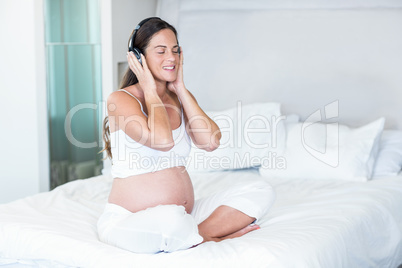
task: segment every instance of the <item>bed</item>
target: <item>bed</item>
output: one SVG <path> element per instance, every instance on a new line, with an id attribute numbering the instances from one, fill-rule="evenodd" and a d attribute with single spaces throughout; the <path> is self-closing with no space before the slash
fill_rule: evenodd
<path id="1" fill-rule="evenodd" d="M 385 177 L 368 182 L 354 182 L 330 180 L 294 179 L 263 179 L 256 169 L 233 171 L 219 171 L 211 173 L 193 173 L 192 178 L 196 192 L 196 197 L 201 197 L 238 182 L 247 182 L 257 180 L 266 180 L 273 185 L 277 194 L 277 199 L 272 209 L 260 222 L 261 229 L 251 232 L 240 238 L 223 241 L 218 243 L 209 242 L 188 250 L 171 253 L 163 253 L 151 255 L 131 253 L 105 244 L 98 240 L 95 225 L 107 198 L 112 179 L 108 174 L 84 180 L 74 181 L 59 187 L 51 192 L 40 194 L 0 206 L 0 265 L 22 264 L 26 267 L 335 267 L 397 267 L 402 261 L 402 176 Z"/>
<path id="2" fill-rule="evenodd" d="M 100 242 L 96 232 L 96 222 L 106 203 L 112 180 L 109 170 L 110 164 L 106 160 L 103 175 L 67 183 L 51 191 L 0 205 L 0 265 L 6 267 L 314 267 L 400 267 L 402 263 L 402 108 L 401 101 L 402 38 L 399 33 L 402 20 L 402 4 L 398 1 L 388 0 L 323 2 L 318 0 L 292 1 L 163 0 L 157 2 L 156 14 L 176 26 L 185 57 L 184 80 L 201 105 L 223 130 L 222 145 L 217 151 L 201 155 L 194 147 L 189 158 L 200 160 L 188 163 L 188 169 L 198 199 L 235 184 L 261 180 L 271 183 L 276 193 L 276 202 L 259 223 L 262 228 L 240 237 L 219 242 L 209 242 L 187 250 L 149 255 L 131 253 Z"/>
<path id="3" fill-rule="evenodd" d="M 231 131 L 222 131 L 223 146 L 212 152 L 204 153 L 199 163 L 190 160 L 198 159 L 202 151 L 193 146 L 187 164 L 194 187 L 196 200 L 237 184 L 245 184 L 257 181 L 265 181 L 271 184 L 276 194 L 276 200 L 268 213 L 257 222 L 262 227 L 241 237 L 218 242 L 207 242 L 190 249 L 170 253 L 148 254 L 137 254 L 114 247 L 99 241 L 96 229 L 96 223 L 106 204 L 112 181 L 110 170 L 105 170 L 103 175 L 67 183 L 49 192 L 42 193 L 9 203 L 0 205 L 0 263 L 6 267 L 98 267 L 395 267 L 402 264 L 402 137 L 402 130 L 383 130 L 384 122 L 383 118 L 357 128 L 340 125 L 335 129 L 326 128 L 326 134 L 322 136 L 322 128 L 328 124 L 300 121 L 297 115 L 281 115 L 279 103 L 266 102 L 242 106 L 241 118 L 237 117 L 240 107 L 219 111 L 208 112 L 223 130 L 227 129 L 227 122 L 258 118 L 247 126 L 260 130 L 251 136 L 252 145 L 263 144 L 276 137 L 276 146 L 248 146 L 246 136 L 237 136 Z M 312 154 L 305 148 L 314 148 L 321 152 L 320 141 L 337 133 L 338 144 L 325 144 L 327 154 L 338 152 L 339 163 L 333 168 L 327 158 Z M 262 127 L 263 119 L 276 121 L 278 115 L 284 118 L 277 126 L 277 137 L 272 131 L 267 134 Z M 229 146 L 231 138 L 242 141 L 242 146 Z M 307 123 L 306 133 L 302 136 L 300 131 Z M 280 162 L 281 157 L 285 162 L 285 168 Z"/>
<path id="4" fill-rule="evenodd" d="M 239 107 L 207 113 L 215 120 L 222 130 L 221 147 L 212 152 L 205 153 L 193 146 L 187 163 L 187 167 L 194 186 L 196 200 L 237 184 L 245 184 L 257 181 L 265 181 L 271 184 L 276 194 L 276 200 L 266 215 L 257 222 L 261 228 L 237 238 L 216 242 L 207 242 L 190 249 L 170 253 L 148 254 L 137 254 L 114 247 L 99 241 L 96 229 L 96 223 L 106 204 L 113 178 L 106 168 L 103 175 L 67 183 L 49 192 L 42 193 L 9 203 L 0 205 L 0 264 L 6 267 L 332 267 L 397 267 L 402 264 L 402 132 L 398 130 L 384 130 L 384 117 L 357 128 L 339 124 L 300 121 L 298 114 L 282 115 L 279 103 L 263 102 L 242 106 L 239 118 Z M 241 121 L 251 122 L 247 126 L 250 135 L 237 136 L 235 131 L 226 131 L 231 124 L 236 128 Z M 277 122 L 276 131 L 262 131 L 264 126 L 273 126 L 272 122 Z M 323 156 L 335 154 L 340 161 L 333 166 L 330 158 Z M 232 140 L 241 141 L 242 146 L 230 146 Z M 326 154 L 315 154 L 311 152 L 321 152 L 324 144 Z M 335 147 L 332 138 L 337 137 Z M 278 122 L 275 118 L 285 118 Z M 267 144 L 271 146 L 254 146 Z"/>

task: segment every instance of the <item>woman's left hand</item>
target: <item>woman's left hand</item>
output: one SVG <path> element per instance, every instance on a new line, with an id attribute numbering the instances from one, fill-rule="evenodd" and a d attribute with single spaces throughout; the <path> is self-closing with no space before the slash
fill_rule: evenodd
<path id="1" fill-rule="evenodd" d="M 185 87 L 183 79 L 183 52 L 182 47 L 180 47 L 180 51 L 179 62 L 177 72 L 177 76 L 175 81 L 167 83 L 167 88 L 171 91 L 178 95 L 179 91 L 185 89 Z"/>

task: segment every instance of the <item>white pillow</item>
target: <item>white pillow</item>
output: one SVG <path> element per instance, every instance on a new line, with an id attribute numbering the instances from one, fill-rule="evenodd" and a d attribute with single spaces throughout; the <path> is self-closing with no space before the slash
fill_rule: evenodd
<path id="1" fill-rule="evenodd" d="M 325 124 L 323 123 L 312 123 L 308 122 L 289 124 L 287 136 L 286 148 L 282 159 L 278 159 L 267 164 L 263 162 L 260 168 L 260 174 L 265 177 L 288 178 L 340 179 L 356 181 L 365 181 L 370 178 L 373 168 L 377 153 L 375 143 L 379 141 L 380 136 L 384 126 L 384 117 L 359 128 L 354 129 L 347 126 L 336 123 Z M 274 161 L 277 165 L 271 165 Z"/>
<path id="2" fill-rule="evenodd" d="M 288 114 L 290 115 L 286 115 L 285 123 L 285 127 L 287 124 L 298 123 L 300 120 L 300 116 L 296 114 Z"/>
<path id="3" fill-rule="evenodd" d="M 387 176 L 395 176 L 401 171 L 402 165 L 402 130 L 384 130 L 382 134 L 380 142 L 380 146 L 378 156 L 374 167 L 373 178 L 377 178 Z"/>
<path id="4" fill-rule="evenodd" d="M 280 103 L 255 103 L 242 106 L 240 102 L 236 107 L 222 111 L 206 112 L 209 117 L 215 121 L 220 128 L 222 135 L 219 148 L 211 152 L 207 152 L 198 148 L 193 144 L 187 163 L 187 170 L 193 172 L 201 172 L 222 170 L 237 169 L 259 166 L 263 158 L 275 152 L 283 152 L 286 138 L 286 133 L 284 124 L 285 116 L 281 116 L 280 107 Z"/>

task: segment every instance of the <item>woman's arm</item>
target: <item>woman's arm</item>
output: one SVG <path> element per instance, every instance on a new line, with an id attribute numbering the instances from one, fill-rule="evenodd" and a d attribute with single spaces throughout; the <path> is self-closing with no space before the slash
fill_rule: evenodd
<path id="1" fill-rule="evenodd" d="M 165 107 L 155 89 L 155 92 L 144 91 L 144 96 L 147 108 L 148 114 L 147 126 L 149 131 L 146 135 L 148 135 L 150 142 L 150 147 L 163 151 L 167 151 L 174 147 L 174 142 L 171 127 L 167 112 Z"/>
<path id="2" fill-rule="evenodd" d="M 177 78 L 174 82 L 168 83 L 168 89 L 174 92 L 180 99 L 183 107 L 186 123 L 188 127 L 188 133 L 196 146 L 207 151 L 212 151 L 219 147 L 220 143 L 221 135 L 220 129 L 212 119 L 208 117 L 198 104 L 195 98 L 186 88 L 183 81 L 183 51 L 180 46 L 180 62 L 179 62 Z"/>
<path id="3" fill-rule="evenodd" d="M 140 105 L 133 97 L 128 98 L 125 92 L 114 92 L 108 99 L 108 110 L 110 123 L 114 124 L 134 140 L 144 145 L 157 150 L 164 151 L 170 150 L 174 145 L 171 126 L 166 109 L 156 91 L 156 87 L 154 79 L 146 63 L 145 57 L 142 56 L 143 67 L 138 61 L 132 53 L 128 53 L 128 62 L 131 69 L 135 74 L 143 91 L 148 114 L 148 118 L 142 113 Z"/>
<path id="4" fill-rule="evenodd" d="M 189 134 L 193 141 L 196 146 L 207 151 L 212 151 L 218 148 L 220 144 L 221 134 L 220 130 L 216 123 L 212 119 L 208 117 L 205 113 L 200 107 L 194 96 L 185 88 L 184 88 L 178 92 L 178 96 L 182 103 L 188 129 Z"/>

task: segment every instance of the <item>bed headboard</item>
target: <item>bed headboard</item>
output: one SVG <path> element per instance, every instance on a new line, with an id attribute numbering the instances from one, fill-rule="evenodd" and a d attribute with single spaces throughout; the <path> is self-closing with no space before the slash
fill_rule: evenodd
<path id="1" fill-rule="evenodd" d="M 381 116 L 386 117 L 386 128 L 402 129 L 402 2 L 397 0 L 352 0 L 330 1 L 308 0 L 303 1 L 291 0 L 256 1 L 240 0 L 159 0 L 157 14 L 178 28 L 179 40 L 184 52 L 184 76 L 187 87 L 191 90 L 205 110 L 219 110 L 235 106 L 239 100 L 245 104 L 260 101 L 270 101 L 281 102 L 283 114 L 297 113 L 304 119 L 331 103 L 338 102 L 338 122 L 354 126 L 365 124 Z"/>

